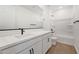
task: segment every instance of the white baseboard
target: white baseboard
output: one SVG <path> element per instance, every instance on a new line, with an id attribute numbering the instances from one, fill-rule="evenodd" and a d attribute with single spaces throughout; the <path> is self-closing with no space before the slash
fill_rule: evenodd
<path id="1" fill-rule="evenodd" d="M 76 50 L 76 53 L 79 54 L 79 50 L 75 44 L 74 46 Z"/>
<path id="2" fill-rule="evenodd" d="M 57 42 L 58 42 L 70 45 L 74 46 L 75 50 L 76 48 L 76 53 L 79 54 L 79 49 L 77 45 L 75 44 L 74 39 L 75 38 L 63 35 L 57 35 L 57 39 L 58 37 Z"/>
<path id="3" fill-rule="evenodd" d="M 56 41 L 62 43 L 73 46 L 73 43 L 71 42 L 67 42 L 64 40 L 65 41 L 60 40 L 58 40 Z"/>
<path id="4" fill-rule="evenodd" d="M 72 45 L 72 47 L 74 42 L 73 37 L 71 37 L 63 35 L 57 35 L 57 39 L 58 37 L 57 41 L 63 43 L 70 45 Z"/>

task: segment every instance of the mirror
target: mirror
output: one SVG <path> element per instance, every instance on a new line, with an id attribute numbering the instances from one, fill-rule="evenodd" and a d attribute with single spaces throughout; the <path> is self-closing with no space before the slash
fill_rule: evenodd
<path id="1" fill-rule="evenodd" d="M 12 29 L 16 28 L 15 19 L 15 11 L 13 7 L 12 6 L 0 5 L 0 29 Z"/>
<path id="2" fill-rule="evenodd" d="M 0 5 L 0 29 L 12 29 L 25 28 L 41 28 L 42 26 L 42 22 L 40 18 L 41 18 L 40 14 L 38 12 L 38 14 L 34 12 L 31 10 L 28 9 L 30 8 L 26 8 L 28 5 L 25 7 L 26 6 L 14 5 Z M 36 7 L 36 6 L 33 8 L 34 9 Z M 29 7 L 30 7 L 30 6 L 29 5 Z M 32 10 L 32 7 L 31 8 Z M 34 10 L 34 11 L 35 11 L 36 10 Z"/>

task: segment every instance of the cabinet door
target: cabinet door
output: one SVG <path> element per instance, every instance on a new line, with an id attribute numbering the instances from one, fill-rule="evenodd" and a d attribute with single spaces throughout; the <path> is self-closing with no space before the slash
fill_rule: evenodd
<path id="1" fill-rule="evenodd" d="M 32 50 L 34 54 L 42 54 L 42 40 L 36 43 L 36 44 L 32 46 Z"/>
<path id="2" fill-rule="evenodd" d="M 46 36 L 48 37 L 44 37 L 43 40 L 43 53 L 46 53 L 49 48 L 51 47 L 52 43 L 50 37 L 52 36 Z"/>
<path id="3" fill-rule="evenodd" d="M 30 47 L 26 49 L 19 53 L 17 54 L 42 54 L 42 41 L 38 41 L 40 42 L 37 42 Z"/>
<path id="4" fill-rule="evenodd" d="M 48 38 L 44 38 L 43 41 L 43 53 L 46 53 L 48 49 Z"/>

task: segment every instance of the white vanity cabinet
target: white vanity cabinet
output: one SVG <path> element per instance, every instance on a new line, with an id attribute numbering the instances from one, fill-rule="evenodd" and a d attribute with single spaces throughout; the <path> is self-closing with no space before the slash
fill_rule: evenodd
<path id="1" fill-rule="evenodd" d="M 42 54 L 42 41 L 40 41 L 36 43 L 30 47 L 24 50 L 17 54 Z"/>
<path id="2" fill-rule="evenodd" d="M 28 54 L 26 53 L 31 54 L 43 54 L 41 53 L 45 54 L 49 48 L 50 48 L 52 44 L 51 39 L 52 34 L 51 33 L 47 34 L 38 38 L 43 39 L 33 45 L 29 48 L 24 50 L 25 51 L 23 51 L 18 54 Z"/>
<path id="3" fill-rule="evenodd" d="M 50 33 L 46 35 L 42 38 L 43 40 L 43 54 L 45 54 L 51 46 L 52 45 L 51 38 L 52 34 Z"/>
<path id="4" fill-rule="evenodd" d="M 43 40 L 43 54 L 45 54 L 47 52 L 48 48 L 48 40 L 49 39 L 45 38 Z"/>
<path id="5" fill-rule="evenodd" d="M 32 46 L 33 49 L 33 53 L 36 54 L 42 54 L 42 41 L 37 42 L 35 45 Z"/>
<path id="6" fill-rule="evenodd" d="M 37 44 L 34 44 L 42 40 L 40 39 L 42 38 L 35 38 L 28 41 L 25 41 L 21 43 L 7 47 L 1 50 L 0 49 L 0 53 L 5 54 L 15 54 L 19 53 L 19 52 L 29 48 L 30 47 Z M 27 53 L 28 53 L 28 52 L 27 51 Z"/>
<path id="7" fill-rule="evenodd" d="M 32 38 L 28 40 L 26 38 L 25 41 L 23 41 L 17 44 L 8 46 L 9 47 L 5 47 L 5 48 L 0 50 L 0 53 L 5 54 L 43 54 L 41 53 L 45 54 L 49 48 L 50 48 L 52 44 L 51 43 L 51 39 L 50 39 L 52 35 L 50 32 L 45 34 L 44 34 L 37 37 Z"/>

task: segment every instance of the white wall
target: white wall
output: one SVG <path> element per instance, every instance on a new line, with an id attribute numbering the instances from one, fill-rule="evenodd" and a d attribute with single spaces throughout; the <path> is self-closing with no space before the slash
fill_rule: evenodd
<path id="1" fill-rule="evenodd" d="M 78 54 L 79 52 L 79 23 L 75 23 L 73 28 L 74 36 L 75 40 L 74 38 L 74 45 L 77 52 Z M 73 21 L 79 20 L 79 6 L 74 6 L 74 10 Z"/>
<path id="2" fill-rule="evenodd" d="M 60 9 L 52 14 L 53 16 L 54 14 L 52 21 L 55 26 L 56 30 L 57 35 L 58 34 L 65 35 L 71 35 L 70 30 L 73 31 L 71 29 L 73 28 L 69 27 L 72 25 L 70 25 L 72 20 L 72 14 L 73 16 L 72 11 L 72 9 L 66 9 L 62 8 L 64 9 Z"/>
<path id="3" fill-rule="evenodd" d="M 48 9 L 43 7 L 44 10 L 42 18 L 43 22 L 43 28 L 46 30 L 51 30 L 51 20 L 49 18 L 50 14 L 49 16 L 49 10 Z"/>
<path id="4" fill-rule="evenodd" d="M 56 20 L 65 19 L 72 18 L 72 8 L 62 8 L 58 10 L 59 11 L 54 12 L 54 16 Z"/>
<path id="5" fill-rule="evenodd" d="M 77 4 L 75 7 L 74 5 L 74 8 L 73 12 L 74 10 L 74 15 L 73 16 L 74 18 L 78 17 L 79 17 L 79 6 Z M 74 20 L 75 20 L 76 19 L 74 19 Z"/>
<path id="6" fill-rule="evenodd" d="M 72 27 L 71 23 L 73 15 L 73 9 L 71 8 L 62 8 L 56 11 L 57 12 L 52 13 L 53 17 L 50 17 L 52 21 L 52 23 L 55 27 L 55 31 L 57 38 L 58 36 L 58 41 L 60 41 L 60 42 L 72 45 L 73 43 L 73 34 L 72 29 L 73 25 Z"/>

